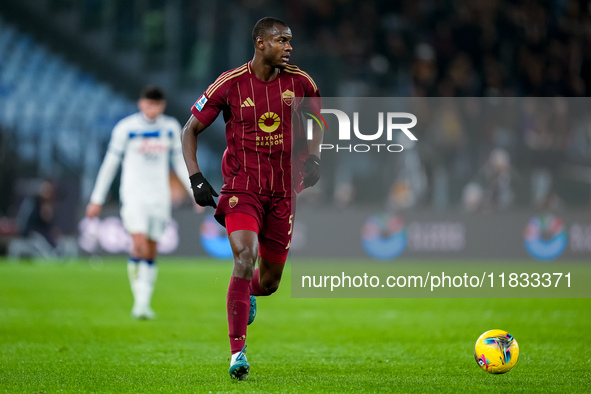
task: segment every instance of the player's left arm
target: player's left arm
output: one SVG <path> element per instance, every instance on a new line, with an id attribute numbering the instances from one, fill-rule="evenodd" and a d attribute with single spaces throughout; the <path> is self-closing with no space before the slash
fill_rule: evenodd
<path id="1" fill-rule="evenodd" d="M 305 187 L 312 187 L 317 183 L 320 177 L 320 144 L 322 143 L 323 133 L 319 126 L 315 125 L 313 127 L 313 138 L 308 143 L 309 155 L 303 165 L 304 175 L 303 183 Z"/>
<path id="2" fill-rule="evenodd" d="M 308 140 L 308 147 L 309 155 L 303 165 L 304 175 L 303 183 L 305 187 L 312 187 L 317 183 L 320 177 L 320 146 L 323 140 L 323 129 L 318 124 L 314 123 L 312 130 L 312 139 Z M 313 111 L 317 113 L 320 112 L 321 106 L 321 101 L 320 94 L 315 84 L 310 84 L 307 89 L 306 93 L 308 97 L 308 105 L 311 106 Z"/>
<path id="3" fill-rule="evenodd" d="M 312 135 L 312 139 L 308 141 L 308 149 L 310 155 L 316 155 L 319 159 L 321 154 L 320 151 L 320 146 L 323 140 L 323 131 L 317 123 L 313 123 Z"/>

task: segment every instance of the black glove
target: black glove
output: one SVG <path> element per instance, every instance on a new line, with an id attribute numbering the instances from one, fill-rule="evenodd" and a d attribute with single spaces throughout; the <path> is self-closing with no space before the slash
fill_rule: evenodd
<path id="1" fill-rule="evenodd" d="M 193 191 L 194 198 L 196 203 L 202 207 L 211 206 L 216 209 L 217 205 L 213 197 L 218 197 L 219 196 L 216 192 L 207 181 L 204 177 L 201 172 L 199 172 L 190 176 L 190 180 Z"/>
<path id="2" fill-rule="evenodd" d="M 303 181 L 304 187 L 311 187 L 315 185 L 318 181 L 320 177 L 320 159 L 316 155 L 310 154 L 306 160 L 303 165 L 303 169 L 305 174 Z"/>

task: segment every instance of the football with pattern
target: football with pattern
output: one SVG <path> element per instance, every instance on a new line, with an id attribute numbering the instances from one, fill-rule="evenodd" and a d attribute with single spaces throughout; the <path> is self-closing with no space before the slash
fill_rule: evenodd
<path id="1" fill-rule="evenodd" d="M 502 374 L 507 372 L 515 366 L 518 360 L 519 352 L 519 347 L 517 342 L 513 336 L 504 330 L 494 329 L 486 332 L 481 335 L 476 342 L 474 356 L 476 361 L 480 368 L 489 373 L 494 374 Z"/>

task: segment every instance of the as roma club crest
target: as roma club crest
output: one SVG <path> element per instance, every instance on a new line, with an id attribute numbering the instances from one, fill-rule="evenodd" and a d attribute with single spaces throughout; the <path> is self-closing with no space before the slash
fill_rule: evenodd
<path id="1" fill-rule="evenodd" d="M 287 90 L 282 93 L 282 97 L 283 101 L 286 105 L 291 106 L 292 103 L 295 96 L 295 95 L 292 91 L 288 90 Z"/>
<path id="2" fill-rule="evenodd" d="M 234 208 L 237 204 L 239 199 L 235 196 L 232 196 L 229 200 L 229 204 L 230 208 Z"/>

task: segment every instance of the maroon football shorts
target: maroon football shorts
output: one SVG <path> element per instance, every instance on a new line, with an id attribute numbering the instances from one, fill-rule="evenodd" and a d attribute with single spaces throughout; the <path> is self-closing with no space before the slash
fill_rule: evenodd
<path id="1" fill-rule="evenodd" d="M 258 226 L 259 252 L 264 259 L 273 262 L 285 262 L 289 250 L 292 233 L 293 220 L 292 199 L 288 198 L 263 195 L 247 191 L 222 192 L 218 202 L 215 217 L 218 222 L 226 227 L 227 216 L 233 217 L 233 213 L 245 214 L 254 218 Z M 241 229 L 248 230 L 256 230 L 254 223 L 242 219 L 240 215 L 236 215 L 230 226 L 227 226 L 228 233 Z"/>

